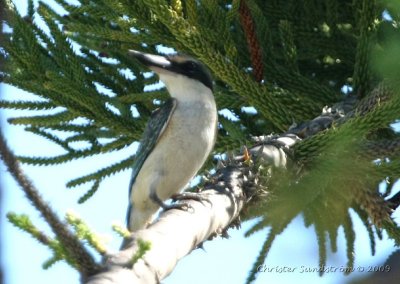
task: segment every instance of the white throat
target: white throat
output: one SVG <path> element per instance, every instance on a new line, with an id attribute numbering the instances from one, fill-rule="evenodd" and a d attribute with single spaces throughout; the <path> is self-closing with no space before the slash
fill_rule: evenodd
<path id="1" fill-rule="evenodd" d="M 169 92 L 171 97 L 175 98 L 179 101 L 197 101 L 210 100 L 214 101 L 214 98 L 211 89 L 207 87 L 202 83 L 198 81 L 179 74 L 169 73 L 171 72 L 161 73 L 160 72 L 159 76 L 161 80 L 166 86 Z"/>

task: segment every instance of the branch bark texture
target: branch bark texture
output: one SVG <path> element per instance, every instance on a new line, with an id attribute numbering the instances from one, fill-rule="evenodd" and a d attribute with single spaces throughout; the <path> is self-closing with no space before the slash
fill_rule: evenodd
<path id="1" fill-rule="evenodd" d="M 247 183 L 243 178 L 243 174 L 238 167 L 225 167 L 217 173 L 213 182 L 214 186 L 208 186 L 198 195 L 205 199 L 201 201 L 190 200 L 184 201 L 190 205 L 190 209 L 186 211 L 174 209 L 162 213 L 157 221 L 148 228 L 134 233 L 129 240 L 125 241 L 124 247 L 121 251 L 106 258 L 104 271 L 89 279 L 88 284 L 108 284 L 115 283 L 122 284 L 141 283 L 145 284 L 157 283 L 171 273 L 178 261 L 211 237 L 224 234 L 226 229 L 237 217 L 245 202 L 245 196 L 242 189 Z M 139 248 L 137 243 L 138 239 L 150 242 L 152 247 L 145 255 L 134 264 L 130 265 L 131 260 Z"/>

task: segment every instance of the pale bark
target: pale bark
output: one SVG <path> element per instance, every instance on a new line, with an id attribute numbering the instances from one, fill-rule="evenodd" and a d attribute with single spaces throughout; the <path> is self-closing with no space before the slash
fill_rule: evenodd
<path id="1" fill-rule="evenodd" d="M 224 168 L 216 189 L 207 189 L 198 194 L 208 199 L 207 201 L 183 200 L 192 207 L 187 211 L 176 209 L 170 210 L 162 213 L 157 221 L 148 228 L 134 233 L 122 250 L 106 259 L 106 270 L 89 279 L 87 283 L 96 284 L 116 283 L 120 284 L 127 283 L 157 283 L 171 273 L 179 260 L 188 254 L 211 236 L 223 234 L 226 229 L 237 217 L 245 202 L 244 194 L 242 190 L 243 181 L 240 176 L 241 172 L 234 168 Z M 143 259 L 138 260 L 133 266 L 128 264 L 138 249 L 137 238 L 151 243 L 151 249 L 144 255 Z"/>

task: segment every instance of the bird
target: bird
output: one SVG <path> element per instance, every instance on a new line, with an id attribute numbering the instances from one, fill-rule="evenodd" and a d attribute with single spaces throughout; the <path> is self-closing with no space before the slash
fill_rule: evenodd
<path id="1" fill-rule="evenodd" d="M 165 201 L 180 193 L 193 178 L 204 164 L 214 147 L 217 134 L 218 112 L 213 93 L 213 82 L 209 70 L 199 61 L 185 55 L 156 55 L 129 49 L 128 54 L 157 74 L 165 86 L 170 96 L 159 109 L 153 112 L 146 126 L 132 166 L 132 173 L 129 188 L 129 204 L 127 214 L 127 229 L 132 232 L 147 228 L 154 220 L 158 209 L 180 208 L 181 204 L 165 205 Z"/>

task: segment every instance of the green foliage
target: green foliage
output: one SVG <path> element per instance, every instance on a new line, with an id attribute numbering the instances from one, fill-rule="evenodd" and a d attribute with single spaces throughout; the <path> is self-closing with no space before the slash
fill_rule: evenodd
<path id="1" fill-rule="evenodd" d="M 104 243 L 104 240 L 90 229 L 88 225 L 80 218 L 72 213 L 67 213 L 66 215 L 66 219 L 68 223 L 69 224 L 73 227 L 79 239 L 86 240 L 89 245 L 102 255 L 104 255 L 105 254 L 107 250 Z"/>
<path id="2" fill-rule="evenodd" d="M 116 232 L 119 236 L 124 238 L 128 238 L 131 234 L 127 229 L 126 227 L 118 224 L 113 224 L 112 228 L 114 232 Z"/>
<path id="3" fill-rule="evenodd" d="M 34 238 L 42 243 L 49 243 L 50 238 L 44 234 L 34 226 L 29 217 L 29 216 L 23 214 L 19 215 L 12 212 L 11 212 L 7 214 L 7 216 L 8 220 L 15 226 L 23 230 L 33 236 Z"/>
<path id="4" fill-rule="evenodd" d="M 44 233 L 40 230 L 33 224 L 28 216 L 23 214 L 19 215 L 14 213 L 8 213 L 7 216 L 8 220 L 15 226 L 31 235 L 31 236 L 42 244 L 46 246 L 53 252 L 53 256 L 42 265 L 45 270 L 49 268 L 58 261 L 64 260 L 70 265 L 75 268 L 80 267 L 75 262 L 68 254 L 58 240 L 51 238 Z"/>
<path id="5" fill-rule="evenodd" d="M 138 249 L 134 256 L 133 257 L 131 261 L 132 266 L 135 263 L 145 255 L 145 253 L 151 249 L 151 243 L 147 241 L 143 241 L 142 239 L 138 239 L 137 241 L 138 245 Z"/>
<path id="6" fill-rule="evenodd" d="M 259 221 L 247 234 L 271 227 L 247 281 L 255 280 L 258 265 L 263 263 L 274 240 L 298 214 L 302 214 L 306 226 L 313 226 L 318 240 L 321 267 L 326 264 L 328 238 L 333 252 L 337 250 L 338 229 L 343 228 L 347 244 L 348 269 L 354 265 L 355 234 L 351 217 L 357 214 L 365 226 L 371 242 L 371 252 L 375 253 L 375 240 L 385 230 L 396 243 L 400 244 L 400 232 L 384 200 L 392 191 L 388 186 L 385 195 L 378 192 L 378 184 L 387 178 L 398 179 L 400 171 L 400 151 L 366 151 L 366 145 L 399 139 L 390 125 L 399 118 L 400 102 L 399 83 L 400 7 L 396 1 L 330 0 L 317 1 L 279 0 L 274 1 L 252 0 L 244 1 L 250 11 L 262 60 L 263 80 L 257 83 L 252 74 L 251 50 L 246 40 L 247 27 L 240 21 L 240 1 L 119 0 L 79 1 L 79 6 L 56 0 L 66 13 L 61 15 L 42 2 L 36 7 L 29 0 L 28 16 L 22 17 L 13 8 L 8 8 L 7 23 L 13 31 L 5 35 L 6 41 L 0 55 L 9 63 L 0 70 L 4 82 L 35 94 L 39 100 L 25 101 L 0 101 L 0 107 L 21 110 L 31 110 L 33 114 L 9 119 L 10 124 L 23 125 L 26 130 L 48 139 L 61 147 L 66 153 L 53 157 L 20 157 L 21 162 L 39 165 L 52 165 L 120 150 L 138 140 L 151 113 L 168 95 L 164 88 L 148 90 L 158 79 L 154 76 L 148 76 L 127 53 L 130 48 L 152 53 L 161 53 L 160 45 L 200 58 L 211 70 L 215 80 L 215 96 L 219 109 L 228 110 L 236 119 L 219 116 L 220 127 L 215 153 L 222 153 L 250 143 L 250 136 L 284 132 L 294 122 L 298 123 L 314 118 L 325 105 L 330 105 L 351 95 L 367 99 L 376 95 L 380 96 L 367 113 L 356 112 L 353 117 L 297 144 L 290 154 L 302 170 L 261 170 L 261 178 L 268 193 L 267 198 L 255 198 L 244 215 L 244 219 L 259 217 Z M 87 173 L 69 182 L 69 188 L 91 182 L 91 187 L 79 201 L 83 202 L 95 193 L 106 177 L 129 168 L 135 158 L 133 153 L 128 158 L 93 173 Z M 73 142 L 86 142 L 87 148 L 74 149 Z M 352 86 L 349 95 L 342 92 L 342 86 Z M 381 16 L 386 10 L 393 19 L 386 20 Z M 254 106 L 256 113 L 249 112 L 243 107 Z M 62 258 L 57 253 L 48 265 Z M 139 257 L 145 253 L 148 245 L 144 245 Z M 40 17 L 46 27 L 37 24 Z M 134 115 L 133 107 L 140 115 Z"/>
<path id="7" fill-rule="evenodd" d="M 159 44 L 196 56 L 207 64 L 214 74 L 216 81 L 216 98 L 220 109 L 229 109 L 239 120 L 236 124 L 227 119 L 220 118 L 221 127 L 220 137 L 217 141 L 216 152 L 222 152 L 240 145 L 236 142 L 246 143 L 251 135 L 285 130 L 294 121 L 302 121 L 317 114 L 323 105 L 338 100 L 341 82 L 336 82 L 334 88 L 319 83 L 332 79 L 322 74 L 312 75 L 304 70 L 295 71 L 286 64 L 301 66 L 300 61 L 315 62 L 319 48 L 296 47 L 297 35 L 295 19 L 289 21 L 269 15 L 269 11 L 255 1 L 249 1 L 249 7 L 253 11 L 258 33 L 265 49 L 263 64 L 267 74 L 263 84 L 256 83 L 248 73 L 250 65 L 238 14 L 238 1 L 234 1 L 232 7 L 222 2 L 206 1 L 200 6 L 191 1 L 173 1 L 171 7 L 164 1 L 123 1 L 109 0 L 84 2 L 76 6 L 60 0 L 56 2 L 65 9 L 66 15 L 59 15 L 47 5 L 41 2 L 35 9 L 30 1 L 29 13 L 24 19 L 14 10 L 9 10 L 8 24 L 13 30 L 5 44 L 6 57 L 9 63 L 4 71 L 6 82 L 33 93 L 46 102 L 2 102 L 1 107 L 34 110 L 41 110 L 40 114 L 11 119 L 10 123 L 24 125 L 27 130 L 44 137 L 61 146 L 67 153 L 52 157 L 19 157 L 22 162 L 31 164 L 52 165 L 90 156 L 120 150 L 138 139 L 151 111 L 155 109 L 154 99 L 166 99 L 166 90 L 143 92 L 144 88 L 156 82 L 154 76 L 146 77 L 133 60 L 127 57 L 127 50 L 131 48 L 155 53 Z M 73 186 L 92 180 L 96 186 L 107 176 L 128 168 L 132 161 L 131 157 L 113 167 L 101 170 L 70 182 L 67 186 Z M 70 146 L 73 141 L 89 142 L 89 148 L 77 150 Z M 241 107 L 256 106 L 257 113 L 250 117 Z M 50 32 L 45 31 L 37 23 L 38 17 L 42 18 Z M 61 131 L 69 134 L 69 138 L 59 138 L 53 131 Z M 107 137 L 116 139 L 108 143 L 101 143 L 98 139 Z M 139 117 L 133 117 L 131 110 L 133 105 L 139 113 Z M 80 201 L 84 200 L 95 191 L 93 187 Z M 284 46 L 285 54 L 281 54 L 277 44 Z M 338 32 L 338 37 L 348 37 L 345 33 Z M 85 118 L 85 123 L 77 123 L 78 118 Z M 302 54 L 305 49 L 314 53 Z M 273 29 L 278 24 L 278 30 Z"/>
<path id="8" fill-rule="evenodd" d="M 127 50 L 133 48 L 155 53 L 160 44 L 195 56 L 204 61 L 214 73 L 217 86 L 216 98 L 220 109 L 229 109 L 240 121 L 234 124 L 227 119 L 221 119 L 221 133 L 217 143 L 216 152 L 223 152 L 238 146 L 234 141 L 246 142 L 253 135 L 285 130 L 293 121 L 302 121 L 317 114 L 323 105 L 338 100 L 341 81 L 336 83 L 334 89 L 318 83 L 329 80 L 329 76 L 308 74 L 302 70 L 295 71 L 286 64 L 289 59 L 295 65 L 302 66 L 299 61 L 315 62 L 318 48 L 298 48 L 294 45 L 298 40 L 295 22 L 269 15 L 269 8 L 263 10 L 263 5 L 254 1 L 249 1 L 249 7 L 253 11 L 259 35 L 265 49 L 263 64 L 267 74 L 263 84 L 256 83 L 248 74 L 250 64 L 237 9 L 239 1 L 234 1 L 232 7 L 222 2 L 206 1 L 200 6 L 191 1 L 173 1 L 171 8 L 165 1 L 123 1 L 109 0 L 83 2 L 77 6 L 58 0 L 57 3 L 65 9 L 66 15 L 59 15 L 47 5 L 41 2 L 37 8 L 30 2 L 28 15 L 23 18 L 14 10 L 9 10 L 8 24 L 13 30 L 5 44 L 6 57 L 9 63 L 4 71 L 6 82 L 33 93 L 46 102 L 1 102 L 1 107 L 34 110 L 41 110 L 40 114 L 11 119 L 9 123 L 25 125 L 27 130 L 51 140 L 65 149 L 67 153 L 53 157 L 19 157 L 25 163 L 47 165 L 62 163 L 89 156 L 120 150 L 138 139 L 151 111 L 155 109 L 154 99 L 165 99 L 166 90 L 143 92 L 144 88 L 156 82 L 154 76 L 146 78 L 133 60 L 127 57 Z M 80 178 L 67 184 L 73 187 L 83 181 L 100 182 L 104 177 L 129 167 L 131 160 L 119 164 L 115 170 L 101 170 L 90 175 L 90 179 Z M 84 141 L 89 143 L 89 148 L 76 150 L 69 145 L 74 141 Z M 258 113 L 251 118 L 241 107 L 255 105 Z M 59 138 L 51 131 L 61 131 L 69 134 L 69 138 Z M 49 33 L 37 24 L 39 16 L 46 23 Z M 111 143 L 100 143 L 99 138 L 116 138 Z M 139 117 L 133 117 L 130 109 L 133 105 L 139 113 Z M 283 44 L 286 54 L 281 55 L 277 44 Z M 302 54 L 304 49 L 316 51 L 307 55 Z M 76 123 L 78 118 L 86 118 L 86 123 Z M 102 88 L 108 89 L 107 96 Z M 254 120 L 259 121 L 254 128 Z M 272 27 L 279 26 L 277 31 Z"/>

